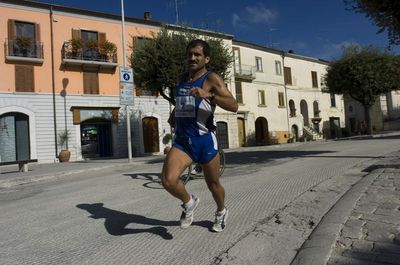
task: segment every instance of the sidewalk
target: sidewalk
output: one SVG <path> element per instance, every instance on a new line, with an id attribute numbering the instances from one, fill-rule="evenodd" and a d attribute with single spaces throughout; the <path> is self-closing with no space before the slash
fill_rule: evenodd
<path id="1" fill-rule="evenodd" d="M 325 216 L 307 239 L 291 264 L 304 264 L 311 265 L 316 264 L 341 265 L 345 264 L 360 265 L 400 264 L 400 150 L 382 159 L 370 167 L 371 172 L 367 175 L 345 194 Z"/>
<path id="2" fill-rule="evenodd" d="M 131 166 L 137 164 L 142 164 L 148 162 L 159 162 L 164 161 L 165 155 L 151 155 L 149 156 L 133 157 L 131 163 L 129 163 L 127 158 L 119 159 L 94 159 L 90 160 L 61 163 L 42 163 L 44 164 L 33 163 L 29 164 L 29 172 L 19 172 L 17 165 L 4 166 L 0 167 L 0 188 L 8 188 L 14 186 L 59 177 L 67 175 L 76 174 L 87 171 L 102 170 L 107 168 L 116 167 Z"/>

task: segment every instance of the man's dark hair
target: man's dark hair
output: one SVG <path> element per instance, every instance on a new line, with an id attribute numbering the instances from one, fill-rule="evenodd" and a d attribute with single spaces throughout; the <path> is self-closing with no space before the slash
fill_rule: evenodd
<path id="1" fill-rule="evenodd" d="M 191 48 L 195 47 L 196 46 L 202 46 L 204 55 L 207 57 L 211 56 L 210 55 L 210 48 L 209 44 L 205 41 L 200 39 L 196 39 L 189 42 L 186 48 L 186 52 Z"/>

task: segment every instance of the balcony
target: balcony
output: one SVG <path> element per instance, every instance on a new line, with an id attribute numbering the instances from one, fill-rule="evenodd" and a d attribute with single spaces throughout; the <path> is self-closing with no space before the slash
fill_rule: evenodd
<path id="1" fill-rule="evenodd" d="M 5 44 L 6 58 L 7 61 L 20 62 L 26 62 L 37 63 L 42 64 L 44 60 L 43 55 L 43 43 L 36 41 L 32 41 L 30 38 L 18 37 L 16 39 L 6 40 Z"/>
<path id="2" fill-rule="evenodd" d="M 117 54 L 117 50 L 114 44 L 107 42 L 109 44 L 114 48 L 110 49 L 106 49 L 105 46 L 97 42 L 76 44 L 75 41 L 77 40 L 65 41 L 62 48 L 62 62 L 64 66 L 96 67 L 106 69 L 115 69 L 118 65 Z"/>
<path id="3" fill-rule="evenodd" d="M 255 66 L 239 64 L 235 64 L 235 70 L 234 74 L 235 78 L 247 81 L 251 81 L 255 79 L 256 77 L 256 68 Z"/>

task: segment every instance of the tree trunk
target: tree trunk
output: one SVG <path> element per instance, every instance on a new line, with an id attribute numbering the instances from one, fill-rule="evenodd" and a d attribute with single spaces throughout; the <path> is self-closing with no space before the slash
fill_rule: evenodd
<path id="1" fill-rule="evenodd" d="M 373 133 L 372 126 L 372 122 L 370 112 L 370 108 L 372 107 L 365 105 L 364 106 L 364 114 L 366 125 L 366 129 L 368 134 L 372 135 Z"/>

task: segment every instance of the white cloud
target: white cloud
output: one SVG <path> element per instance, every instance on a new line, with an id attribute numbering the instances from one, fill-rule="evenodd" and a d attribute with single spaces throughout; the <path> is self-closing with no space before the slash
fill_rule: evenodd
<path id="1" fill-rule="evenodd" d="M 266 8 L 260 4 L 261 5 L 255 6 L 250 6 L 246 7 L 246 13 L 249 21 L 253 23 L 255 23 L 268 24 L 272 22 L 277 18 L 278 14 L 276 11 L 270 10 Z"/>
<path id="2" fill-rule="evenodd" d="M 267 24 L 269 25 L 276 20 L 278 16 L 278 12 L 276 11 L 265 8 L 262 4 L 259 4 L 255 6 L 249 6 L 245 7 L 243 12 L 239 15 L 240 14 L 234 13 L 232 15 L 232 24 L 235 28 L 239 26 L 244 27 L 248 25 L 249 24 Z"/>
<path id="3" fill-rule="evenodd" d="M 238 24 L 240 24 L 241 19 L 239 15 L 235 13 L 233 13 L 232 16 L 232 24 L 235 28 Z"/>

